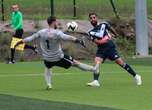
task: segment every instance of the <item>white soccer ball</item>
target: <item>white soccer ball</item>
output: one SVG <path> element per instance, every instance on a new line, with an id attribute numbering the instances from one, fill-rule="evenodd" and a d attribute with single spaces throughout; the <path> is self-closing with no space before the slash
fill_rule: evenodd
<path id="1" fill-rule="evenodd" d="M 69 22 L 67 24 L 67 29 L 70 30 L 74 31 L 78 29 L 78 25 L 77 22 L 73 21 Z"/>

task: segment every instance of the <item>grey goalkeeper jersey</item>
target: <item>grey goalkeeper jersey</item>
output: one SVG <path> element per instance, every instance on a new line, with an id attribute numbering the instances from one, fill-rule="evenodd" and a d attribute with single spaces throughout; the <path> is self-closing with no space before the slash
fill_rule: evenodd
<path id="1" fill-rule="evenodd" d="M 28 38 L 23 39 L 23 42 L 29 42 L 36 39 L 39 39 L 40 47 L 42 51 L 42 55 L 44 60 L 52 62 L 57 61 L 58 61 L 64 57 L 64 54 L 61 47 L 61 40 L 73 40 L 73 37 L 69 35 L 64 34 L 62 31 L 56 29 L 50 28 L 46 28 L 48 29 L 43 29 L 39 31 L 31 36 L 27 37 Z"/>

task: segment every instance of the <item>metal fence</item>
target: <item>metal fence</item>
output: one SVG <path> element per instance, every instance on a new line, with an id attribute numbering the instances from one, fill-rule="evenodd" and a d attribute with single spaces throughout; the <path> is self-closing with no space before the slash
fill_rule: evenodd
<path id="1" fill-rule="evenodd" d="M 129 17 L 134 17 L 135 5 L 135 1 L 133 0 L 1 0 L 1 16 L 3 15 L 2 12 L 4 12 L 4 15 L 6 20 L 9 18 L 10 14 L 10 8 L 12 4 L 19 4 L 20 7 L 22 12 L 24 13 L 24 18 L 31 19 L 42 19 L 51 14 L 51 13 L 61 18 L 75 18 L 86 19 L 88 15 L 89 12 L 96 12 L 100 17 L 104 18 L 115 17 L 117 12 L 116 12 L 117 10 L 120 15 L 120 16 Z M 150 17 L 152 14 L 152 1 L 150 0 L 148 0 L 148 13 Z M 111 1 L 113 1 L 114 4 L 113 5 Z M 3 4 L 2 6 L 2 1 L 4 2 Z M 4 5 L 4 11 L 3 8 L 2 8 Z"/>

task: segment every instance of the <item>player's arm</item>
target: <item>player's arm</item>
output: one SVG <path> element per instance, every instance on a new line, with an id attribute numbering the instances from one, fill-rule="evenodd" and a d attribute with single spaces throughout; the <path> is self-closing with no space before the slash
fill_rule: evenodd
<path id="1" fill-rule="evenodd" d="M 94 42 L 99 45 L 101 44 L 105 44 L 106 43 L 110 40 L 109 36 L 105 36 L 104 38 L 100 39 L 94 39 Z"/>
<path id="2" fill-rule="evenodd" d="M 3 28 L 4 27 L 11 27 L 11 23 L 8 23 L 4 24 Z"/>
<path id="3" fill-rule="evenodd" d="M 60 30 L 57 34 L 58 37 L 63 40 L 68 41 L 73 41 L 73 42 L 81 44 L 84 48 L 85 46 L 85 44 L 83 40 L 79 39 L 76 38 L 76 37 L 66 34 L 61 31 Z"/>
<path id="4" fill-rule="evenodd" d="M 38 31 L 37 33 L 36 33 L 31 36 L 27 37 L 16 43 L 15 48 L 19 45 L 21 44 L 30 42 L 36 39 L 40 36 Z"/>
<path id="5" fill-rule="evenodd" d="M 110 33 L 111 31 L 114 36 L 118 36 L 119 35 L 113 27 L 108 28 L 110 29 Z"/>

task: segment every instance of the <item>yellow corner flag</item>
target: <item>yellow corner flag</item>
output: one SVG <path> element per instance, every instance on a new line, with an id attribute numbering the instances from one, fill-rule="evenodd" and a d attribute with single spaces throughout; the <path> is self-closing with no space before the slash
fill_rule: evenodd
<path id="1" fill-rule="evenodd" d="M 12 37 L 11 46 L 10 48 L 14 48 L 14 47 L 17 43 L 18 42 L 22 40 L 23 39 Z M 17 49 L 15 50 L 23 51 L 25 46 L 25 43 L 21 44 L 15 48 Z"/>

